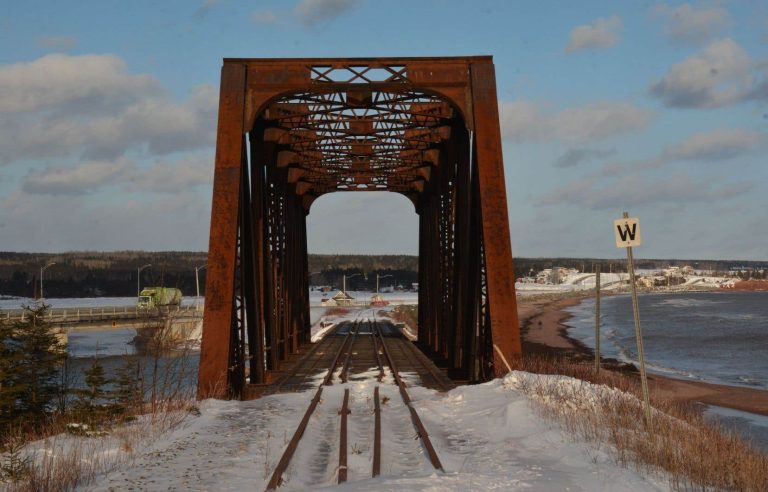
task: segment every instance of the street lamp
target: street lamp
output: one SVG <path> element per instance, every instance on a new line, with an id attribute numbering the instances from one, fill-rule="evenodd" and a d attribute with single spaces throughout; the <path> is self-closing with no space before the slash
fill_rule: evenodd
<path id="1" fill-rule="evenodd" d="M 379 280 L 385 278 L 390 277 L 394 277 L 394 275 L 390 274 L 381 276 L 378 274 L 377 273 L 376 290 L 377 295 L 379 292 Z"/>
<path id="2" fill-rule="evenodd" d="M 137 275 L 137 300 L 140 296 L 140 290 L 141 292 L 140 285 L 140 275 L 143 270 L 147 268 L 151 267 L 151 264 L 147 264 L 138 268 Z"/>
<path id="3" fill-rule="evenodd" d="M 360 273 L 356 273 L 349 276 L 345 275 L 343 275 L 343 288 L 342 290 L 346 296 L 346 279 L 348 278 L 352 278 L 356 276 L 362 276 L 364 275 Z"/>
<path id="4" fill-rule="evenodd" d="M 51 262 L 40 268 L 40 299 L 44 299 L 43 288 L 43 274 L 46 269 L 56 264 L 55 262 Z"/>
<path id="5" fill-rule="evenodd" d="M 196 311 L 198 310 L 198 306 L 200 294 L 199 281 L 199 271 L 205 269 L 207 266 L 207 264 L 203 264 L 202 266 L 196 267 L 195 268 L 196 291 L 195 309 Z"/>
<path id="6" fill-rule="evenodd" d="M 321 271 L 317 271 L 315 272 L 311 272 L 307 274 L 307 280 L 311 288 L 311 278 L 314 274 L 315 275 L 323 273 Z"/>

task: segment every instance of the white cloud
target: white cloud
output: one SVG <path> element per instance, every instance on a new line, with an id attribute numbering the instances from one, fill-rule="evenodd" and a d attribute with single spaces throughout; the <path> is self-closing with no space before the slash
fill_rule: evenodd
<path id="1" fill-rule="evenodd" d="M 270 10 L 264 10 L 260 11 L 256 11 L 251 13 L 251 22 L 257 25 L 270 24 L 274 23 L 276 20 L 276 15 Z"/>
<path id="2" fill-rule="evenodd" d="M 546 112 L 533 102 L 522 100 L 500 104 L 500 118 L 503 138 L 513 140 L 548 140 L 555 139 L 567 142 L 583 142 L 607 138 L 643 129 L 650 123 L 654 116 L 652 112 L 624 102 L 597 102 L 556 112 Z"/>
<path id="3" fill-rule="evenodd" d="M 105 185 L 117 185 L 122 177 L 132 165 L 124 159 L 119 159 L 115 161 L 90 161 L 81 163 L 73 167 L 48 167 L 42 170 L 32 171 L 26 176 L 22 185 L 22 190 L 28 193 L 54 195 L 79 195 L 91 192 Z"/>
<path id="4" fill-rule="evenodd" d="M 43 36 L 38 39 L 38 44 L 42 47 L 48 49 L 62 51 L 68 51 L 72 49 L 76 46 L 78 41 L 77 38 L 70 36 Z"/>
<path id="5" fill-rule="evenodd" d="M 544 196 L 534 203 L 538 206 L 547 206 L 565 204 L 569 206 L 579 206 L 595 210 L 610 209 L 625 209 L 629 207 L 643 205 L 660 205 L 718 201 L 733 198 L 752 189 L 752 183 L 719 184 L 707 179 L 698 179 L 686 174 L 680 174 L 652 179 L 638 174 L 623 176 L 608 182 L 598 183 L 595 178 L 586 178 L 569 183 Z"/>
<path id="6" fill-rule="evenodd" d="M 361 0 L 301 0 L 295 8 L 293 12 L 297 19 L 308 28 L 323 21 L 334 19 L 362 3 Z"/>
<path id="7" fill-rule="evenodd" d="M 768 97 L 768 92 L 762 93 L 761 85 L 766 86 L 765 77 L 761 83 L 756 66 L 742 47 L 731 39 L 726 38 L 712 43 L 699 53 L 671 67 L 664 77 L 650 86 L 650 93 L 661 100 L 666 106 L 684 108 L 709 108 L 720 107 L 751 98 Z"/>
<path id="8" fill-rule="evenodd" d="M 617 152 L 613 149 L 601 149 L 579 148 L 570 148 L 557 159 L 554 164 L 557 167 L 563 168 L 576 166 L 582 163 L 611 156 Z"/>
<path id="9" fill-rule="evenodd" d="M 731 24 L 731 18 L 727 11 L 720 7 L 695 7 L 687 3 L 675 7 L 662 3 L 655 6 L 654 13 L 665 20 L 665 32 L 672 38 L 678 41 L 699 42 L 708 40 Z"/>
<path id="10" fill-rule="evenodd" d="M 213 180 L 214 160 L 212 153 L 204 152 L 185 156 L 171 160 L 159 160 L 149 164 L 141 165 L 121 157 L 112 161 L 85 161 L 69 165 L 49 166 L 42 169 L 33 169 L 24 178 L 21 189 L 28 193 L 40 195 L 80 195 L 94 192 L 107 187 L 117 188 L 131 192 L 180 193 L 202 187 L 211 188 Z"/>
<path id="11" fill-rule="evenodd" d="M 108 55 L 92 55 L 72 56 L 64 54 L 50 54 L 28 63 L 18 63 L 0 66 L 0 113 L 32 111 L 66 103 L 84 103 L 94 100 L 117 102 L 159 94 L 161 85 L 150 75 L 132 75 L 127 73 L 124 61 L 116 56 Z"/>
<path id="12" fill-rule="evenodd" d="M 109 202 L 76 195 L 41 196 L 18 192 L 0 198 L 0 207 L 3 211 L 0 227 L 0 235 L 3 239 L 3 247 L 9 250 L 55 252 L 96 248 L 103 251 L 132 249 L 149 250 L 205 250 L 207 246 L 211 202 L 210 189 L 196 192 L 185 192 L 136 198 L 121 196 L 119 200 Z"/>
<path id="13" fill-rule="evenodd" d="M 122 60 L 114 56 L 92 55 L 83 56 L 49 55 L 30 63 L 0 66 L 0 164 L 29 159 L 76 156 L 89 160 L 113 159 L 131 150 L 153 154 L 161 154 L 210 146 L 214 141 L 218 95 L 212 86 L 198 86 L 183 103 L 176 102 L 166 95 L 158 83 L 150 76 L 129 74 Z"/>
<path id="14" fill-rule="evenodd" d="M 211 188 L 213 183 L 214 157 L 211 153 L 206 152 L 171 161 L 167 160 L 158 161 L 149 166 L 140 167 L 134 167 L 126 177 L 125 182 L 129 185 L 129 189 L 133 191 L 149 191 L 163 193 L 176 193 L 180 191 L 193 189 L 200 186 Z"/>
<path id="15" fill-rule="evenodd" d="M 566 52 L 571 53 L 582 50 L 596 48 L 609 48 L 614 46 L 618 43 L 619 37 L 619 33 L 622 27 L 622 20 L 616 15 L 606 18 L 598 18 L 591 24 L 577 26 L 571 31 L 569 42 L 565 49 Z"/>
<path id="16" fill-rule="evenodd" d="M 694 135 L 682 142 L 667 148 L 664 153 L 664 157 L 671 159 L 686 160 L 717 161 L 728 159 L 753 151 L 761 144 L 765 144 L 768 140 L 765 134 L 743 129 L 721 129 L 713 131 Z"/>

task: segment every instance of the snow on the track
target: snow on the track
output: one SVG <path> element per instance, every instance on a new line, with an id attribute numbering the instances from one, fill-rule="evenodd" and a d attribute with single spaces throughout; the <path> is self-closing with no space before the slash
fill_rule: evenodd
<path id="1" fill-rule="evenodd" d="M 280 490 L 357 490 L 364 491 L 443 490 L 551 490 L 592 491 L 596 490 L 635 491 L 668 489 L 662 477 L 646 477 L 616 464 L 604 446 L 598 449 L 567 434 L 558 424 L 541 416 L 536 402 L 524 392 L 537 379 L 548 378 L 544 383 L 573 388 L 583 401 L 571 407 L 578 408 L 605 389 L 573 379 L 516 372 L 485 384 L 459 387 L 443 394 L 415 385 L 408 389 L 444 466 L 445 472 L 433 470 L 417 439 L 405 407 L 390 376 L 381 383 L 376 383 L 373 372 L 352 377 L 346 385 L 337 384 L 324 388 L 322 400 L 305 433 Z M 88 490 L 168 490 L 264 490 L 273 469 L 316 390 L 301 393 L 275 395 L 248 402 L 203 400 L 200 417 L 192 417 L 182 426 L 139 453 L 129 464 L 101 478 Z M 351 413 L 349 417 L 349 483 L 337 485 L 339 411 L 345 387 L 351 390 Z M 382 476 L 371 479 L 373 389 L 380 384 L 383 429 Z"/>

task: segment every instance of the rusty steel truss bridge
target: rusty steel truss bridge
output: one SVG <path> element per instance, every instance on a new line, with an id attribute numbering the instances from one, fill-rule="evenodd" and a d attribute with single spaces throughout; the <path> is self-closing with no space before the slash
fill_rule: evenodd
<path id="1" fill-rule="evenodd" d="M 205 308 L 198 389 L 198 397 L 246 397 L 248 386 L 267 383 L 310 344 L 306 218 L 314 201 L 324 194 L 341 191 L 384 191 L 401 193 L 411 200 L 419 217 L 419 300 L 418 347 L 454 379 L 476 383 L 506 373 L 521 354 L 494 69 L 491 56 L 472 57 L 317 59 L 225 59 L 222 68 Z"/>

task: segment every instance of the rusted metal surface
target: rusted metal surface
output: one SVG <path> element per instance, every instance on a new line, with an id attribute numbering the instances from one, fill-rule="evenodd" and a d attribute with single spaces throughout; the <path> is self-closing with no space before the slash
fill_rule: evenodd
<path id="1" fill-rule="evenodd" d="M 354 347 L 354 344 L 360 329 L 360 322 L 356 322 L 354 326 L 350 341 L 347 349 L 345 358 L 339 377 L 341 383 L 346 383 L 348 378 L 348 374 L 349 370 Z"/>
<path id="2" fill-rule="evenodd" d="M 487 288 L 487 303 L 489 312 L 492 344 L 499 349 L 494 351 L 494 366 L 496 375 L 501 376 L 507 372 L 506 365 L 499 355 L 499 351 L 509 363 L 521 355 L 521 343 L 515 293 L 513 268 L 501 143 L 494 68 L 492 64 L 478 64 L 472 66 L 472 96 L 475 121 L 476 154 L 480 193 L 480 207 Z"/>
<path id="3" fill-rule="evenodd" d="M 410 413 L 412 422 L 434 468 L 443 471 L 443 467 L 429 437 L 429 435 L 413 405 L 405 385 L 400 376 L 394 361 L 389 352 L 383 336 L 378 326 L 374 322 L 374 328 L 379 338 L 381 346 L 388 364 L 390 367 L 402 398 Z"/>
<path id="4" fill-rule="evenodd" d="M 311 417 L 320 402 L 324 386 L 329 385 L 341 354 L 346 346 L 350 337 L 347 335 L 336 353 L 332 363 L 322 384 L 319 385 L 316 392 L 309 405 L 298 427 L 288 444 L 273 472 L 266 490 L 271 491 L 279 487 L 282 481 L 282 477 L 288 466 L 309 423 Z"/>
<path id="5" fill-rule="evenodd" d="M 206 306 L 201 346 L 198 394 L 199 398 L 227 396 L 231 389 L 228 368 L 232 358 L 231 343 L 233 332 L 234 281 L 242 162 L 242 146 L 245 130 L 243 126 L 245 103 L 246 69 L 241 65 L 226 64 L 222 68 L 212 210 L 206 281 Z"/>
<path id="6" fill-rule="evenodd" d="M 381 470 L 381 408 L 379 392 L 379 386 L 376 386 L 374 392 L 374 436 L 373 447 L 372 470 L 372 477 L 380 476 Z"/>
<path id="7" fill-rule="evenodd" d="M 321 59 L 225 59 L 222 76 L 206 298 L 198 397 L 241 396 L 247 384 L 263 384 L 273 380 L 310 340 L 306 217 L 317 197 L 336 191 L 386 191 L 404 194 L 412 201 L 419 216 L 419 347 L 458 380 L 479 382 L 503 373 L 521 353 L 516 305 L 494 71 L 491 57 L 474 57 Z"/>
<path id="8" fill-rule="evenodd" d="M 342 326 L 316 346 L 322 347 L 306 355 L 311 360 L 321 352 L 328 353 L 333 352 L 332 357 L 319 357 L 315 360 L 325 360 L 325 377 L 318 386 L 296 430 L 273 471 L 266 490 L 274 490 L 279 487 L 294 455 L 307 428 L 311 423 L 313 414 L 328 403 L 328 397 L 323 398 L 323 390 L 332 379 L 343 355 L 349 356 L 351 360 L 345 364 L 348 371 L 357 368 L 358 376 L 372 377 L 367 371 L 376 359 L 375 355 L 379 351 L 389 367 L 402 398 L 403 403 L 408 408 L 411 422 L 419 437 L 430 461 L 436 469 L 443 470 L 442 465 L 430 440 L 428 433 L 411 401 L 399 371 L 403 368 L 423 378 L 426 386 L 442 390 L 450 389 L 450 385 L 432 377 L 436 368 L 428 369 L 429 359 L 418 360 L 419 351 L 390 323 L 379 324 L 375 320 L 363 322 L 359 319 Z M 339 434 L 338 483 L 346 482 L 348 476 L 348 419 L 356 416 L 350 412 L 349 388 L 344 388 L 344 394 L 339 411 Z M 378 384 L 373 391 L 374 411 L 372 461 L 371 475 L 375 477 L 381 474 L 381 465 L 383 460 L 381 436 L 382 432 L 380 390 Z M 317 372 L 309 371 L 304 373 L 305 379 L 316 381 Z"/>
<path id="9" fill-rule="evenodd" d="M 349 409 L 349 389 L 345 389 L 342 406 L 340 412 L 341 417 L 340 426 L 339 464 L 338 471 L 338 483 L 342 483 L 347 481 L 347 417 L 350 412 Z"/>

